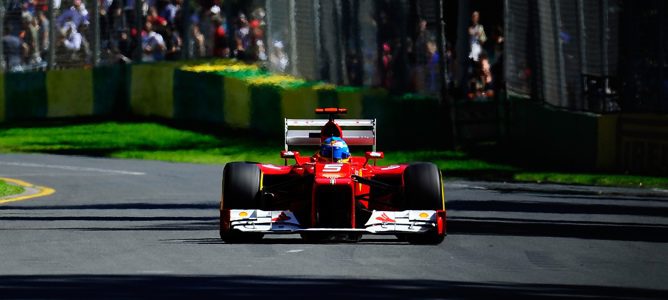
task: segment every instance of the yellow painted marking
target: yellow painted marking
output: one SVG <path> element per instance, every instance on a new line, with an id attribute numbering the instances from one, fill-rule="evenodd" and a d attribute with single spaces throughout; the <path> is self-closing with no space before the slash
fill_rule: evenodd
<path id="1" fill-rule="evenodd" d="M 440 174 L 441 191 L 442 205 L 442 210 L 445 210 L 445 198 L 444 189 L 444 185 L 442 177 L 442 174 Z"/>
<path id="2" fill-rule="evenodd" d="M 263 184 L 264 174 L 261 170 L 260 179 L 260 189 L 258 190 L 262 191 L 263 189 Z"/>
<path id="3" fill-rule="evenodd" d="M 16 179 L 6 178 L 0 177 L 0 180 L 18 185 L 23 187 L 34 188 L 38 189 L 39 191 L 38 193 L 30 195 L 22 196 L 11 198 L 0 200 L 0 204 L 2 204 L 19 201 L 40 197 L 47 196 L 55 193 L 55 189 L 49 188 L 50 187 L 37 186 L 21 180 Z"/>

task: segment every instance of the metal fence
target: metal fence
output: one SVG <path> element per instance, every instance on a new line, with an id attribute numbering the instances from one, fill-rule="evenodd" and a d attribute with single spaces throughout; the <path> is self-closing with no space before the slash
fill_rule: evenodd
<path id="1" fill-rule="evenodd" d="M 438 40 L 440 23 L 439 0 L 410 1 L 406 0 L 326 0 L 267 0 L 263 3 L 267 13 L 266 42 L 269 55 L 268 65 L 271 70 L 281 71 L 314 80 L 322 80 L 338 84 L 386 87 L 395 93 L 416 92 L 439 95 L 442 80 L 440 63 L 443 58 L 437 54 L 445 51 L 436 51 L 445 45 Z"/>
<path id="2" fill-rule="evenodd" d="M 441 38 L 440 1 L 434 0 L 256 0 L 252 1 L 234 0 L 219 1 L 215 0 L 1 0 L 0 20 L 3 27 L 2 70 L 9 72 L 94 66 L 118 63 L 143 62 L 211 57 L 233 57 L 248 61 L 259 61 L 272 71 L 283 72 L 313 80 L 322 80 L 337 84 L 375 86 L 385 87 L 395 93 L 418 92 L 425 94 L 440 95 L 445 44 Z"/>
<path id="3" fill-rule="evenodd" d="M 532 1 L 528 0 L 505 0 L 506 55 L 507 63 L 505 71 L 508 90 L 513 93 L 542 100 L 551 105 L 574 110 L 600 112 L 636 111 L 643 112 L 668 112 L 667 78 L 664 71 L 668 68 L 666 43 L 664 35 L 668 34 L 668 22 L 665 17 L 668 6 L 662 1 L 595 0 Z"/>
<path id="4" fill-rule="evenodd" d="M 7 72 L 103 65 L 105 64 L 214 57 L 234 57 L 249 61 L 259 61 L 271 70 L 338 84 L 385 87 L 395 93 L 414 92 L 441 96 L 445 84 L 450 95 L 461 97 L 468 87 L 473 71 L 467 58 L 469 43 L 467 31 L 473 9 L 481 10 L 487 34 L 505 36 L 506 42 L 498 45 L 488 40 L 485 46 L 490 53 L 489 61 L 495 77 L 495 88 L 506 88 L 510 93 L 542 100 L 554 106 L 575 110 L 602 112 L 629 111 L 668 111 L 668 18 L 666 1 L 596 0 L 507 0 L 485 1 L 461 0 L 224 0 L 0 0 L 0 25 L 4 40 L 0 45 L 0 67 Z"/>
<path id="5" fill-rule="evenodd" d="M 266 59 L 262 42 L 263 29 L 266 25 L 263 12 L 254 2 L 236 1 L 212 1 L 166 0 L 1 0 L 0 5 L 0 25 L 3 36 L 0 52 L 2 70 L 9 72 L 93 66 L 118 63 L 143 62 L 210 57 L 235 57 L 246 60 L 261 60 Z"/>

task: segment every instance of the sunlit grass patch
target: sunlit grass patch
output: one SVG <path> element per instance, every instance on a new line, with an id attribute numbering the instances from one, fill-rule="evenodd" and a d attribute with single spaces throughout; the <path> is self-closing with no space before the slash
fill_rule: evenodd
<path id="1" fill-rule="evenodd" d="M 10 184 L 7 183 L 1 180 L 0 181 L 0 198 L 6 197 L 8 196 L 20 194 L 24 192 L 26 190 L 22 187 Z"/>
<path id="2" fill-rule="evenodd" d="M 612 186 L 635 187 L 645 187 L 668 188 L 668 178 L 660 177 L 613 174 L 593 174 L 571 173 L 539 172 L 521 172 L 514 175 L 514 179 L 518 181 L 537 182 L 544 182 L 570 184 L 591 185 Z"/>
<path id="3" fill-rule="evenodd" d="M 282 164 L 283 160 L 278 156 L 283 144 L 279 139 L 260 139 L 238 134 L 219 134 L 213 135 L 200 132 L 175 128 L 160 124 L 145 122 L 104 122 L 81 124 L 52 124 L 44 123 L 37 126 L 9 126 L 0 127 L 0 152 L 33 152 L 86 155 L 118 158 L 156 160 L 175 162 L 213 164 L 222 164 L 233 161 L 245 161 Z M 617 174 L 596 174 L 570 173 L 566 171 L 557 172 L 547 169 L 530 170 L 510 164 L 493 162 L 464 151 L 442 150 L 385 150 L 385 159 L 379 161 L 378 165 L 386 165 L 419 161 L 435 163 L 443 172 L 446 178 L 459 177 L 496 180 L 511 180 L 533 182 L 546 182 L 572 184 L 668 188 L 668 178 Z M 305 157 L 314 154 L 318 147 L 299 149 Z M 354 155 L 363 155 L 362 151 L 355 151 Z"/>

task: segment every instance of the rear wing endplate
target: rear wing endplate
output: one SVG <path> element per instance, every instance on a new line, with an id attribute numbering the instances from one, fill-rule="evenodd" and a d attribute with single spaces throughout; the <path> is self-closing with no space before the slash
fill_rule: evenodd
<path id="1" fill-rule="evenodd" d="M 320 140 L 321 128 L 329 121 L 326 119 L 285 119 L 285 150 L 288 151 L 288 146 L 301 146 L 320 145 Z M 340 126 L 342 130 L 343 138 L 348 145 L 353 146 L 372 146 L 372 151 L 376 151 L 376 119 L 337 119 L 333 121 Z"/>

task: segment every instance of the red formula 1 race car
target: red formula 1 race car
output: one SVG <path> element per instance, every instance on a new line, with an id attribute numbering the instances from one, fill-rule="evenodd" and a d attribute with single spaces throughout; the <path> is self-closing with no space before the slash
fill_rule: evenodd
<path id="1" fill-rule="evenodd" d="M 225 242 L 250 242 L 259 240 L 266 234 L 280 234 L 299 233 L 305 239 L 311 241 L 346 240 L 358 241 L 364 234 L 392 234 L 402 240 L 417 244 L 437 244 L 443 241 L 446 233 L 446 215 L 442 176 L 438 168 L 433 163 L 419 163 L 377 166 L 376 161 L 383 158 L 385 154 L 376 151 L 376 119 L 334 119 L 337 115 L 345 113 L 345 108 L 318 108 L 315 113 L 329 114 L 329 119 L 285 119 L 285 148 L 280 155 L 285 161 L 285 165 L 239 162 L 232 162 L 225 165 L 223 172 L 220 212 L 220 235 Z M 299 152 L 290 150 L 291 146 L 319 146 L 318 151 L 312 156 L 301 156 Z M 350 155 L 348 145 L 372 148 L 363 157 Z"/>

